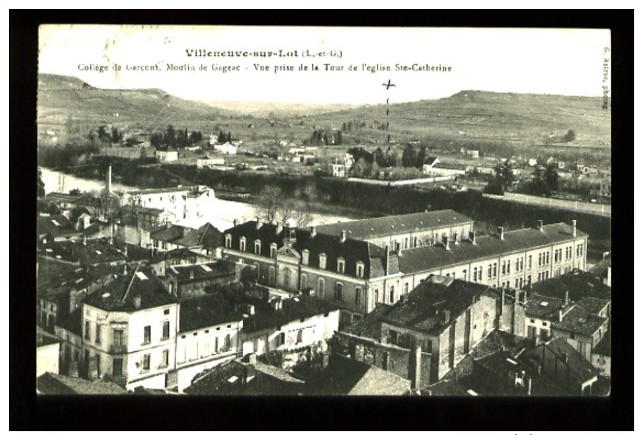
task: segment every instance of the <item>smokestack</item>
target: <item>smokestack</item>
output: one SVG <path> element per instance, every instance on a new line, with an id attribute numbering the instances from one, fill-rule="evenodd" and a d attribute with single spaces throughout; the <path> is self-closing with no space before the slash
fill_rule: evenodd
<path id="1" fill-rule="evenodd" d="M 239 222 L 238 219 L 234 219 L 233 221 L 233 225 L 234 227 L 238 226 Z"/>
<path id="2" fill-rule="evenodd" d="M 123 276 L 126 276 L 127 274 L 127 265 L 126 263 L 123 267 Z"/>
<path id="3" fill-rule="evenodd" d="M 257 217 L 256 220 L 256 228 L 257 230 L 260 229 L 263 224 L 263 221 L 261 217 Z"/>
<path id="4" fill-rule="evenodd" d="M 538 220 L 538 230 L 542 232 L 543 232 L 543 220 Z"/>
<path id="5" fill-rule="evenodd" d="M 341 236 L 340 240 L 341 242 L 345 242 L 346 240 L 346 230 L 342 230 L 341 232 Z"/>
<path id="6" fill-rule="evenodd" d="M 475 231 L 470 231 L 469 234 L 469 238 L 472 244 L 475 245 L 476 245 L 476 236 Z"/>
<path id="7" fill-rule="evenodd" d="M 499 236 L 500 240 L 504 240 L 504 227 L 500 226 L 497 227 L 497 232 Z"/>
<path id="8" fill-rule="evenodd" d="M 310 236 L 311 238 L 315 237 L 317 233 L 316 228 L 315 226 L 311 226 L 311 232 Z"/>
<path id="9" fill-rule="evenodd" d="M 112 170 L 111 163 L 108 167 L 106 178 L 106 187 L 107 193 L 111 193 L 112 191 L 112 179 L 111 181 L 112 174 Z"/>
<path id="10" fill-rule="evenodd" d="M 572 233 L 573 237 L 576 237 L 577 233 L 576 228 L 577 230 L 576 224 L 576 220 L 572 220 Z"/>

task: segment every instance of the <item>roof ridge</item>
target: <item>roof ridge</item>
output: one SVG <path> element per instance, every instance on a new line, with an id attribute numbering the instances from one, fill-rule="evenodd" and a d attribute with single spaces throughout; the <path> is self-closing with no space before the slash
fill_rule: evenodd
<path id="1" fill-rule="evenodd" d="M 132 277 L 130 281 L 122 299 L 122 302 L 125 303 L 130 291 L 134 280 L 138 271 L 139 267 L 139 265 L 137 265 L 133 273 L 132 272 Z"/>

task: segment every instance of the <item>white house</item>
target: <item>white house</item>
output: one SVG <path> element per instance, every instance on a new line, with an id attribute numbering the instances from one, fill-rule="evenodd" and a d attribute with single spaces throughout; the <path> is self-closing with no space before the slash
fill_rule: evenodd
<path id="1" fill-rule="evenodd" d="M 224 143 L 226 144 L 220 144 L 214 145 L 214 150 L 222 154 L 235 155 L 237 154 L 237 146 L 233 145 L 229 143 Z"/>
<path id="2" fill-rule="evenodd" d="M 221 157 L 216 158 L 212 158 L 208 157 L 208 158 L 201 159 L 197 159 L 197 168 L 201 169 L 205 168 L 209 168 L 215 166 L 219 166 L 224 165 L 224 159 Z"/>
<path id="3" fill-rule="evenodd" d="M 155 155 L 158 160 L 162 162 L 169 162 L 178 160 L 178 151 L 174 149 L 170 148 L 168 148 L 168 149 L 164 151 L 160 150 L 155 150 Z"/>

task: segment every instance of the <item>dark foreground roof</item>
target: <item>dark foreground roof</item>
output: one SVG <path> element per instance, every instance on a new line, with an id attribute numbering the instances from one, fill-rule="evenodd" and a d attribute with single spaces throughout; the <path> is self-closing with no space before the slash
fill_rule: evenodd
<path id="1" fill-rule="evenodd" d="M 182 281 L 187 280 L 198 280 L 231 275 L 235 275 L 235 264 L 229 261 L 223 260 L 213 262 L 185 265 L 176 265 L 168 267 L 166 273 L 169 276 L 174 277 Z"/>
<path id="2" fill-rule="evenodd" d="M 564 298 L 566 291 L 569 295 L 569 298 L 573 301 L 578 301 L 584 297 L 590 297 L 611 300 L 611 288 L 603 283 L 599 277 L 591 273 L 580 271 L 573 271 L 573 272 L 565 274 L 532 284 L 530 289 L 530 293 L 535 293 L 552 297 L 560 298 Z"/>
<path id="3" fill-rule="evenodd" d="M 611 356 L 611 332 L 609 329 L 604 336 L 597 344 L 593 350 L 594 353 L 605 356 Z"/>
<path id="4" fill-rule="evenodd" d="M 299 297 L 282 299 L 282 309 L 276 309 L 268 304 L 260 304 L 256 305 L 256 314 L 248 317 L 244 319 L 244 330 L 248 332 L 252 332 L 288 324 L 293 321 L 333 312 L 340 309 L 330 302 L 322 298 L 313 296 L 297 296 Z"/>
<path id="5" fill-rule="evenodd" d="M 342 231 L 346 231 L 347 237 L 357 239 L 366 239 L 376 237 L 405 233 L 432 228 L 439 228 L 473 222 L 473 219 L 449 209 L 444 210 L 431 211 L 389 216 L 321 225 L 316 227 L 318 232 L 328 234 L 339 236 Z"/>
<path id="6" fill-rule="evenodd" d="M 98 394 L 102 395 L 109 394 L 127 394 L 126 390 L 116 384 L 99 380 L 91 381 L 76 377 L 72 377 L 48 372 L 37 378 L 37 389 L 39 393 L 44 394 Z"/>

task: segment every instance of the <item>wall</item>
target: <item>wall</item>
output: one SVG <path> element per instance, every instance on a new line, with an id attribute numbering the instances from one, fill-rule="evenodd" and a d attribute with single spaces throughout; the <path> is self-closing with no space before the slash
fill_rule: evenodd
<path id="1" fill-rule="evenodd" d="M 598 369 L 603 376 L 611 377 L 611 356 L 605 356 L 596 354 L 592 354 L 591 361 L 592 365 Z"/>
<path id="2" fill-rule="evenodd" d="M 177 369 L 196 364 L 200 361 L 218 359 L 236 355 L 240 350 L 242 321 L 236 321 L 227 323 L 209 326 L 206 328 L 190 331 L 181 331 L 177 337 L 176 348 L 176 355 Z M 227 335 L 229 342 L 229 347 L 225 347 Z"/>
<path id="3" fill-rule="evenodd" d="M 36 377 L 38 377 L 46 372 L 59 374 L 59 363 L 60 343 L 54 343 L 49 345 L 39 346 L 36 349 Z"/>

